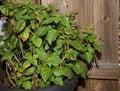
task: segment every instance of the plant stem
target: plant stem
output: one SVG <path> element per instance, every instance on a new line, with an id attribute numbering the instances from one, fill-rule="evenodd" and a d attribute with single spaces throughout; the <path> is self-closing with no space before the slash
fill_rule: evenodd
<path id="1" fill-rule="evenodd" d="M 8 69 L 7 65 L 8 65 L 6 61 L 6 72 L 8 76 L 9 82 L 14 86 L 15 86 L 14 82 L 12 80 L 8 71 Z"/>
<path id="2" fill-rule="evenodd" d="M 14 56 L 16 60 L 20 65 L 21 67 L 22 65 L 18 59 L 16 55 L 14 55 Z"/>
<path id="3" fill-rule="evenodd" d="M 22 44 L 20 40 L 20 38 L 17 39 L 19 39 L 20 49 L 22 53 L 22 57 L 24 54 L 22 47 Z"/>

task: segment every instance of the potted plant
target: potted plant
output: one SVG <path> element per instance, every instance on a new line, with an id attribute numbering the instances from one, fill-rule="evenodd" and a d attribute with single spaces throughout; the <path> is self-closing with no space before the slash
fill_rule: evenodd
<path id="1" fill-rule="evenodd" d="M 93 29 L 89 27 L 90 28 L 81 29 L 75 22 L 75 16 L 76 12 L 72 12 L 66 15 L 59 14 L 57 9 L 52 5 L 45 6 L 41 5 L 39 6 L 35 4 L 33 4 L 31 0 L 22 0 L 18 3 L 15 3 L 9 0 L 5 0 L 0 7 L 0 11 L 4 21 L 5 19 L 8 23 L 8 27 L 7 25 L 5 29 L 3 29 L 5 36 L 0 36 L 0 49 L 1 61 L 6 63 L 5 64 L 5 70 L 7 75 L 9 91 L 11 87 L 12 91 L 17 91 L 16 87 L 17 88 L 19 88 L 18 91 L 27 91 L 23 89 L 32 89 L 29 91 L 39 91 L 39 89 L 38 88 L 42 89 L 40 91 L 72 91 L 74 87 L 70 87 L 76 85 L 76 83 L 72 83 L 71 85 L 67 85 L 69 87 L 64 89 L 63 88 L 64 83 L 66 80 L 66 85 L 69 82 L 74 81 L 72 82 L 78 81 L 76 77 L 75 80 L 71 79 L 77 75 L 78 75 L 83 78 L 86 78 L 87 69 L 87 65 L 91 63 L 96 57 L 97 59 L 96 52 L 101 52 L 101 45 L 99 41 L 98 40 L 98 36 L 93 33 Z M 2 91 L 5 89 L 5 91 L 7 91 L 6 88 L 2 88 Z M 55 88 L 56 85 L 60 85 L 56 87 L 59 89 Z M 62 89 L 59 88 L 62 87 Z M 52 90 L 47 90 L 50 89 Z"/>

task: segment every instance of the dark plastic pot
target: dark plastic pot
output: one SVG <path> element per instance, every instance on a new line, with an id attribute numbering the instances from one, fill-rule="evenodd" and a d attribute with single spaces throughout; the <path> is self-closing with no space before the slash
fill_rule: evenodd
<path id="1" fill-rule="evenodd" d="M 63 86 L 59 86 L 53 85 L 49 87 L 45 88 L 41 88 L 28 90 L 22 89 L 17 89 L 13 88 L 15 89 L 11 88 L 6 88 L 0 87 L 0 91 L 74 91 L 75 88 L 78 82 L 78 80 L 77 76 L 73 74 L 72 80 L 65 80 Z"/>

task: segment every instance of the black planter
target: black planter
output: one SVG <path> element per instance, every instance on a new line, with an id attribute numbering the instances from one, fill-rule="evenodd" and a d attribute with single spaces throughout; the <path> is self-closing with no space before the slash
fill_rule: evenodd
<path id="1" fill-rule="evenodd" d="M 0 91 L 74 91 L 75 88 L 77 84 L 78 80 L 77 76 L 73 74 L 72 80 L 65 80 L 63 86 L 59 86 L 53 85 L 49 87 L 45 88 L 33 89 L 29 90 L 21 89 L 17 89 L 13 88 L 15 89 L 11 88 L 6 88 L 0 87 Z M 1 74 L 0 73 L 0 75 L 1 75 Z"/>

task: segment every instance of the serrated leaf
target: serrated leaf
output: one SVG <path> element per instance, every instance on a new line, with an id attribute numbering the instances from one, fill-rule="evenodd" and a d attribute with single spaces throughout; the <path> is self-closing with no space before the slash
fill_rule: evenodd
<path id="1" fill-rule="evenodd" d="M 59 39 L 57 41 L 57 49 L 60 49 L 63 45 L 64 41 L 65 40 Z"/>
<path id="2" fill-rule="evenodd" d="M 37 67 L 30 67 L 30 68 L 25 70 L 24 73 L 24 75 L 31 75 L 35 72 L 36 68 Z"/>
<path id="3" fill-rule="evenodd" d="M 94 53 L 94 49 L 91 47 L 92 46 L 88 44 L 87 47 L 88 53 L 89 51 L 92 55 Z"/>
<path id="4" fill-rule="evenodd" d="M 48 81 L 46 82 L 42 81 L 39 83 L 39 87 L 44 88 L 50 86 L 50 82 Z"/>
<path id="5" fill-rule="evenodd" d="M 59 54 L 58 56 L 55 52 L 54 54 L 50 54 L 47 60 L 45 60 L 48 65 L 51 66 L 57 66 L 62 63 L 62 61 L 60 57 L 59 58 Z"/>
<path id="6" fill-rule="evenodd" d="M 72 69 L 73 69 L 74 72 L 84 78 L 86 78 L 87 68 L 86 64 L 81 61 L 77 62 L 76 62 Z"/>
<path id="7" fill-rule="evenodd" d="M 61 19 L 60 17 L 53 17 L 53 21 L 57 24 Z"/>
<path id="8" fill-rule="evenodd" d="M 25 89 L 31 89 L 32 87 L 32 85 L 30 81 L 25 81 L 24 83 L 23 81 L 22 87 Z"/>
<path id="9" fill-rule="evenodd" d="M 58 85 L 62 86 L 63 84 L 63 82 L 62 77 L 57 77 L 54 79 L 54 83 L 57 85 Z"/>
<path id="10" fill-rule="evenodd" d="M 35 30 L 35 34 L 39 36 L 42 36 L 47 34 L 50 29 L 52 29 L 51 26 L 41 26 L 43 27 L 38 27 L 36 32 Z"/>
<path id="11" fill-rule="evenodd" d="M 26 59 L 32 59 L 32 54 L 33 53 L 29 52 L 25 54 L 24 57 Z"/>
<path id="12" fill-rule="evenodd" d="M 14 15 L 20 15 L 18 16 L 26 14 L 28 10 L 29 9 L 21 9 L 17 11 Z"/>
<path id="13" fill-rule="evenodd" d="M 24 82 L 25 82 L 32 79 L 32 77 L 28 77 L 22 76 L 20 79 L 15 82 L 17 88 L 21 88 L 20 87 L 23 83 Z"/>
<path id="14" fill-rule="evenodd" d="M 63 26 L 64 26 L 68 29 L 70 29 L 70 25 L 69 21 L 65 18 L 61 18 L 61 22 Z"/>
<path id="15" fill-rule="evenodd" d="M 48 58 L 48 54 L 45 52 L 44 48 L 40 47 L 41 48 L 36 48 L 35 50 L 38 55 L 40 60 L 46 60 Z"/>
<path id="16" fill-rule="evenodd" d="M 27 23 L 23 20 L 18 20 L 20 21 L 16 22 L 16 31 L 19 33 L 25 28 L 26 24 Z"/>
<path id="17" fill-rule="evenodd" d="M 96 41 L 96 42 L 93 43 L 93 44 L 95 48 L 98 52 L 101 52 L 102 46 L 102 44 L 101 43 Z"/>
<path id="18" fill-rule="evenodd" d="M 8 15 L 9 9 L 5 6 L 1 6 L 0 9 L 2 10 L 0 10 L 2 14 L 7 15 Z"/>
<path id="19" fill-rule="evenodd" d="M 58 77 L 62 76 L 66 76 L 69 80 L 70 79 L 72 78 L 71 70 L 69 68 L 63 67 L 56 67 L 53 71 L 54 75 Z"/>
<path id="20" fill-rule="evenodd" d="M 67 41 L 69 45 L 70 45 L 76 49 L 79 50 L 83 50 L 84 49 L 84 45 L 80 43 L 80 40 L 76 39 L 78 40 L 72 40 L 74 41 L 71 40 Z"/>
<path id="21" fill-rule="evenodd" d="M 42 43 L 42 39 L 40 37 L 33 35 L 32 39 L 32 43 L 37 47 L 40 47 Z"/>
<path id="22" fill-rule="evenodd" d="M 36 59 L 34 59 L 34 58 L 30 60 L 30 63 L 35 66 L 37 66 L 37 62 L 38 63 Z"/>
<path id="23" fill-rule="evenodd" d="M 74 49 L 70 49 L 66 51 L 65 54 L 65 58 L 72 60 L 76 60 L 79 53 L 78 52 L 73 50 Z"/>
<path id="24" fill-rule="evenodd" d="M 52 71 L 50 67 L 41 67 L 41 76 L 44 82 L 48 82 L 46 81 L 51 77 L 52 73 Z"/>
<path id="25" fill-rule="evenodd" d="M 89 63 L 92 61 L 93 57 L 93 53 L 87 52 L 83 53 L 85 54 L 79 55 Z"/>
<path id="26" fill-rule="evenodd" d="M 30 3 L 32 4 L 29 4 L 29 7 L 34 10 L 37 10 L 35 9 L 39 6 L 35 4 Z"/>
<path id="27" fill-rule="evenodd" d="M 49 31 L 48 32 L 46 39 L 50 45 L 51 45 L 54 40 L 56 40 L 57 36 L 59 32 L 57 30 L 53 29 L 52 29 Z"/>
<path id="28" fill-rule="evenodd" d="M 42 24 L 49 24 L 53 22 L 53 18 L 51 17 L 49 17 L 49 18 L 43 21 Z"/>
<path id="29" fill-rule="evenodd" d="M 94 42 L 97 37 L 98 36 L 94 34 L 90 34 L 92 35 L 87 36 L 87 40 L 91 43 Z"/>

